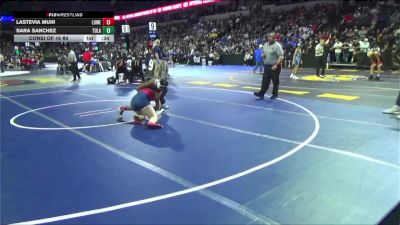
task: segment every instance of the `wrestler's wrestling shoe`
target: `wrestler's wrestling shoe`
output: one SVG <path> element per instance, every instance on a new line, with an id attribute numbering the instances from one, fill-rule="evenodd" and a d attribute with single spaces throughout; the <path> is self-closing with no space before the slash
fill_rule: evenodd
<path id="1" fill-rule="evenodd" d="M 136 115 L 132 118 L 134 119 L 133 122 L 134 124 L 139 125 L 143 125 L 145 121 L 145 119 L 140 119 L 140 117 Z"/>
<path id="2" fill-rule="evenodd" d="M 127 106 L 121 106 L 119 109 L 119 113 L 118 111 L 119 117 L 122 117 L 123 115 L 123 113 L 126 109 L 127 111 Z"/>
<path id="3" fill-rule="evenodd" d="M 147 124 L 148 128 L 153 129 L 159 129 L 163 128 L 163 126 L 157 123 L 149 122 Z"/>

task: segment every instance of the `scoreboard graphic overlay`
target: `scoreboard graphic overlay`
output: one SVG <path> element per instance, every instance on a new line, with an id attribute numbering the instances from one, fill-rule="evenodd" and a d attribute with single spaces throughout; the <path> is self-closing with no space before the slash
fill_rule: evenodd
<path id="1" fill-rule="evenodd" d="M 114 42 L 115 24 L 113 12 L 15 12 L 15 19 L 14 23 L 15 27 L 14 34 L 14 42 Z"/>

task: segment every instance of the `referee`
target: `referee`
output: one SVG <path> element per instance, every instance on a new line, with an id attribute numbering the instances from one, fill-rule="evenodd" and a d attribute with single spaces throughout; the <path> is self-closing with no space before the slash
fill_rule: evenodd
<path id="1" fill-rule="evenodd" d="M 71 48 L 70 52 L 68 54 L 68 62 L 70 65 L 70 69 L 72 73 L 74 78 L 73 79 L 71 82 L 73 82 L 77 80 L 77 76 L 79 80 L 81 79 L 78 68 L 76 55 L 73 49 Z"/>
<path id="2" fill-rule="evenodd" d="M 322 38 L 320 38 L 320 40 L 318 44 L 316 45 L 315 49 L 316 69 L 316 76 L 322 78 L 326 77 L 325 76 L 325 70 L 327 58 L 327 55 L 329 50 L 328 46 L 331 36 L 328 36 L 330 37 L 326 40 L 325 40 Z M 320 72 L 320 68 L 321 70 L 321 75 Z"/>
<path id="3" fill-rule="evenodd" d="M 273 85 L 273 89 L 271 99 L 275 99 L 278 97 L 279 81 L 279 77 L 281 69 L 281 64 L 284 58 L 283 53 L 282 47 L 279 43 L 275 41 L 275 33 L 270 33 L 268 36 L 268 43 L 264 44 L 262 51 L 262 56 L 264 59 L 264 70 L 262 82 L 261 86 L 261 90 L 258 92 L 254 92 L 254 95 L 263 100 L 264 96 L 268 89 L 271 81 L 272 80 Z"/>

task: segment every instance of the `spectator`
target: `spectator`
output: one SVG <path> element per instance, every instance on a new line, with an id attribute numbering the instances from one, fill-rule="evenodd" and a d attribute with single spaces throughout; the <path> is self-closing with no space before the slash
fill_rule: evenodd
<path id="1" fill-rule="evenodd" d="M 0 65 L 1 73 L 4 73 L 4 66 L 5 62 L 3 54 L 0 52 Z"/>
<path id="2" fill-rule="evenodd" d="M 252 63 L 251 64 L 252 58 L 252 57 L 250 53 L 248 52 L 246 52 L 244 59 L 245 64 L 246 66 L 250 66 Z"/>
<path id="3" fill-rule="evenodd" d="M 338 39 L 337 40 L 336 38 L 335 43 L 333 46 L 334 51 L 335 55 L 335 61 L 336 63 L 340 63 L 341 62 L 340 57 L 340 56 L 342 52 L 342 46 L 343 46 L 342 42 Z"/>
<path id="4" fill-rule="evenodd" d="M 88 65 L 90 68 L 90 62 L 92 58 L 92 54 L 90 53 L 88 49 L 87 48 L 83 54 L 83 59 L 84 67 L 86 68 Z"/>
<path id="5" fill-rule="evenodd" d="M 123 77 L 122 78 L 125 83 L 128 79 L 128 74 L 126 61 L 122 58 L 120 58 L 116 63 L 116 71 L 115 75 L 116 79 L 116 84 L 119 84 L 120 79 L 119 74 L 123 73 Z"/>
<path id="6" fill-rule="evenodd" d="M 327 38 L 326 34 L 328 30 L 344 43 L 349 42 L 353 39 L 360 40 L 378 38 L 382 50 L 388 41 L 386 37 L 395 30 L 400 13 L 396 10 L 396 6 L 382 1 L 362 7 L 349 7 L 343 9 L 334 4 L 321 4 L 310 7 L 295 7 L 291 10 L 286 11 L 270 12 L 259 7 L 253 6 L 250 16 L 241 15 L 212 21 L 197 20 L 193 14 L 193 20 L 181 23 L 169 24 L 167 29 L 160 24 L 158 35 L 163 38 L 164 45 L 170 49 L 176 49 L 176 58 L 180 63 L 190 62 L 192 66 L 195 50 L 199 55 L 210 54 L 206 50 L 212 49 L 213 55 L 230 54 L 241 54 L 250 52 L 263 42 L 265 31 L 277 30 L 276 40 L 280 41 L 285 50 L 286 57 L 291 56 L 294 45 L 289 43 L 302 39 L 306 53 L 314 53 L 316 42 L 320 38 Z M 114 68 L 116 60 L 126 54 L 124 49 L 117 47 L 123 44 L 120 38 L 116 36 L 115 42 L 112 46 L 97 42 L 98 47 L 105 52 Z M 130 47 L 129 52 L 144 52 L 148 39 L 147 29 L 140 29 L 135 32 L 135 37 L 129 36 Z M 59 55 L 63 48 L 56 43 L 40 43 L 44 55 Z M 17 54 L 11 41 L 2 41 L 0 44 L 4 57 L 10 59 Z M 83 61 L 87 60 L 86 51 L 90 51 L 91 46 L 87 43 L 71 43 L 78 56 L 83 53 Z M 352 43 L 353 49 L 353 55 L 351 50 L 349 46 L 349 58 L 357 59 L 357 44 Z M 26 48 L 18 48 L 18 54 L 26 56 Z M 345 55 L 345 47 L 340 54 Z M 29 58 L 35 58 L 36 54 L 32 54 Z M 36 51 L 40 47 L 34 47 Z M 25 63 L 23 67 L 29 67 Z M 393 4 L 398 3 L 392 0 Z"/>
<path id="7" fill-rule="evenodd" d="M 254 69 L 253 70 L 253 75 L 259 66 L 259 69 L 260 67 L 259 71 L 261 74 L 263 70 L 263 66 L 262 49 L 263 45 L 260 44 L 258 49 L 255 50 L 254 56 L 256 65 Z"/>
<path id="8" fill-rule="evenodd" d="M 63 55 L 58 56 L 57 74 L 61 74 L 65 75 L 67 71 L 66 72 L 67 64 L 65 55 L 61 54 Z"/>
<path id="9" fill-rule="evenodd" d="M 345 40 L 342 46 L 342 55 L 343 61 L 344 63 L 348 63 L 349 61 L 349 53 L 350 45 L 349 41 L 346 40 L 346 42 Z"/>
<path id="10" fill-rule="evenodd" d="M 361 52 L 366 53 L 369 51 L 370 47 L 370 45 L 368 41 L 368 38 L 363 39 L 365 40 L 359 42 L 360 50 Z"/>
<path id="11" fill-rule="evenodd" d="M 134 78 L 137 77 L 141 78 L 142 82 L 145 82 L 145 79 L 144 74 L 142 68 L 142 63 L 138 58 L 134 58 L 136 59 L 132 61 L 132 65 L 131 66 L 132 70 L 132 74 Z"/>

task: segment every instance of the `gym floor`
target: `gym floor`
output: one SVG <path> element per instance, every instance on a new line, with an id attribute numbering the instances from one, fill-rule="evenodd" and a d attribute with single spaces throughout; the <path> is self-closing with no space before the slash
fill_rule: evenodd
<path id="1" fill-rule="evenodd" d="M 56 76 L 54 67 L 50 66 L 46 70 L 1 77 L 1 224 L 40 224 L 44 223 L 65 224 L 377 224 L 400 200 L 400 166 L 399 121 L 392 115 L 382 114 L 382 110 L 393 105 L 399 92 L 400 75 L 386 70 L 379 81 L 367 81 L 368 70 L 329 69 L 325 79 L 315 78 L 313 69 L 305 69 L 300 72 L 301 80 L 290 80 L 288 69 L 282 69 L 279 99 L 258 100 L 252 93 L 260 88 L 261 77 L 259 73 L 253 74 L 252 67 L 238 66 L 178 66 L 170 69 L 171 79 L 166 103 L 171 107 L 163 113 L 160 122 L 165 128 L 158 130 L 150 130 L 143 126 L 131 124 L 133 113 L 126 112 L 121 120 L 117 117 L 118 106 L 128 104 L 134 92 L 135 85 L 107 85 L 105 81 L 113 72 L 83 74 L 80 83 L 70 83 L 71 76 Z"/>

